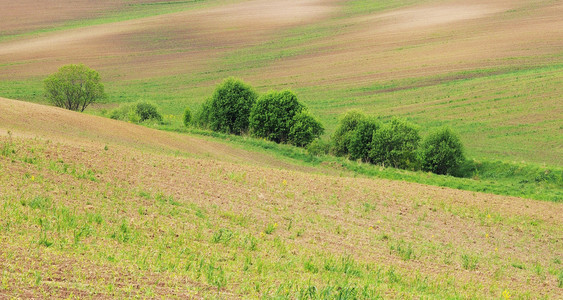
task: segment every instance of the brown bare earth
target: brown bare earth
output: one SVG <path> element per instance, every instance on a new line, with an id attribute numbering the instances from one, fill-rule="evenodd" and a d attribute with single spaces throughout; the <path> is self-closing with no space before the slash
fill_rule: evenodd
<path id="1" fill-rule="evenodd" d="M 514 64 L 509 58 L 520 57 L 525 64 L 538 64 L 551 59 L 545 55 L 560 53 L 563 22 L 560 17 L 563 7 L 559 2 L 489 0 L 488 1 L 431 3 L 368 16 L 335 19 L 326 22 L 346 29 L 328 39 L 319 39 L 308 46 L 316 50 L 313 55 L 304 54 L 280 60 L 260 71 L 254 70 L 245 76 L 260 84 L 262 76 L 256 74 L 268 74 L 269 84 L 281 84 L 290 80 L 306 86 L 330 81 L 334 84 L 362 84 L 367 81 L 431 75 L 440 73 Z M 276 37 L 282 30 L 293 26 L 318 23 L 336 14 L 339 3 L 333 0 L 268 1 L 254 0 L 215 7 L 44 34 L 0 44 L 0 62 L 24 62 L 0 69 L 0 78 L 10 79 L 49 74 L 62 64 L 80 61 L 100 70 L 107 76 L 119 76 L 120 79 L 143 78 L 208 70 L 217 60 L 231 51 L 263 43 Z M 530 16 L 523 22 L 520 16 L 524 12 Z M 434 55 L 439 46 L 441 55 Z M 421 43 L 422 47 L 408 47 Z M 403 51 L 392 50 L 405 47 Z"/>
<path id="2" fill-rule="evenodd" d="M 58 67 L 63 59 L 67 62 L 80 61 L 96 67 L 102 70 L 109 69 L 126 70 L 136 78 L 148 77 L 185 72 L 188 67 L 192 70 L 202 68 L 212 59 L 230 49 L 246 46 L 270 38 L 276 31 L 300 24 L 311 23 L 328 16 L 335 10 L 330 1 L 312 0 L 301 0 L 297 1 L 285 0 L 277 1 L 255 0 L 212 8 L 164 15 L 45 34 L 0 44 L 0 61 L 23 61 L 30 62 L 9 70 L 5 69 L 0 78 L 22 78 L 26 76 L 47 74 Z"/>
<path id="3" fill-rule="evenodd" d="M 220 256 L 218 263 L 229 276 L 228 284 L 220 292 L 226 297 L 244 297 L 251 292 L 245 288 L 257 282 L 274 287 L 287 280 L 323 284 L 322 276 L 300 270 L 290 274 L 278 267 L 304 257 L 321 266 L 330 258 L 351 256 L 356 263 L 385 268 L 392 266 L 413 289 L 422 275 L 433 283 L 448 285 L 442 292 L 496 298 L 506 289 L 515 297 L 563 296 L 557 277 L 563 245 L 561 204 L 448 189 L 395 181 L 341 177 L 308 173 L 269 157 L 184 135 L 163 132 L 125 123 L 20 101 L 0 99 L 0 132 L 2 145 L 13 145 L 15 153 L 0 157 L 0 196 L 7 208 L 16 203 L 20 207 L 2 211 L 4 222 L 0 242 L 0 268 L 4 273 L 4 285 L 0 295 L 34 297 L 41 295 L 64 297 L 71 295 L 115 297 L 150 295 L 173 297 L 204 297 L 214 291 L 213 282 L 194 273 L 192 256 L 177 256 L 183 245 L 196 245 L 189 252 Z M 35 238 L 41 235 L 38 226 L 18 217 L 38 212 L 56 225 L 58 210 L 33 209 L 21 204 L 38 196 L 49 198 L 52 204 L 75 213 L 77 219 L 94 212 L 104 219 L 104 226 L 93 225 L 91 236 L 74 246 L 63 243 L 70 231 L 52 229 L 47 236 L 56 246 L 45 247 Z M 243 238 L 247 234 L 258 237 L 258 251 L 251 255 L 266 265 L 272 277 L 240 269 L 236 252 L 239 246 L 212 242 L 220 228 L 227 228 Z M 174 257 L 174 268 L 162 273 L 150 254 L 146 265 L 137 259 L 161 246 L 169 244 L 170 250 L 159 250 L 163 258 Z M 134 233 L 131 242 L 121 242 L 112 232 L 123 223 L 125 219 Z M 389 296 L 402 297 L 406 290 L 390 285 L 380 289 Z M 202 226 L 192 212 L 195 207 L 209 216 L 207 225 Z M 413 256 L 405 259 L 396 247 L 410 247 Z M 477 261 L 474 267 L 464 265 L 464 255 Z M 273 235 L 263 233 L 264 228 L 275 223 Z M 59 169 L 63 163 L 77 171 L 69 172 Z M 171 205 L 157 199 L 174 199 Z M 178 156 L 170 151 L 194 154 Z M 253 291 L 253 297 L 269 294 Z M 65 228 L 64 222 L 52 228 Z"/>

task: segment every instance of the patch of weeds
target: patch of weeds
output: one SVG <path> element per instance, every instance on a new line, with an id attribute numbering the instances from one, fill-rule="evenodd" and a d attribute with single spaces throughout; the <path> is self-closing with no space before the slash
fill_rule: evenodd
<path id="1" fill-rule="evenodd" d="M 22 201 L 22 205 L 26 206 L 27 205 L 33 209 L 38 209 L 42 210 L 51 207 L 52 202 L 50 198 L 41 196 L 37 196 L 32 199 L 32 200 L 28 202 Z"/>
<path id="2" fill-rule="evenodd" d="M 341 272 L 348 275 L 356 276 L 360 276 L 361 272 L 357 266 L 356 267 L 356 263 L 354 260 L 351 256 L 345 256 L 341 258 Z"/>
<path id="3" fill-rule="evenodd" d="M 401 280 L 401 276 L 398 274 L 396 272 L 393 266 L 391 266 L 387 272 L 386 274 L 387 276 L 388 282 L 393 284 L 394 283 L 399 283 Z"/>
<path id="4" fill-rule="evenodd" d="M 391 250 L 396 252 L 403 260 L 407 261 L 415 258 L 414 249 L 413 251 L 412 245 L 401 240 L 396 243 L 395 244 L 390 246 Z"/>
<path id="5" fill-rule="evenodd" d="M 232 212 L 225 212 L 221 213 L 221 216 L 235 223 L 240 226 L 245 227 L 248 225 L 249 221 L 249 217 L 242 215 L 237 214 Z"/>
<path id="6" fill-rule="evenodd" d="M 148 200 L 152 198 L 152 197 L 151 193 L 143 190 L 141 190 L 138 192 L 138 196 L 142 197 L 143 198 Z"/>
<path id="7" fill-rule="evenodd" d="M 7 132 L 8 134 L 8 140 L 3 142 L 2 146 L 0 150 L 0 154 L 3 156 L 7 157 L 12 155 L 16 153 L 13 143 L 12 136 L 12 132 L 8 130 Z"/>
<path id="8" fill-rule="evenodd" d="M 563 270 L 560 270 L 558 277 L 558 286 L 559 288 L 563 288 Z"/>
<path id="9" fill-rule="evenodd" d="M 245 183 L 247 182 L 246 178 L 247 176 L 246 172 L 240 172 L 242 173 L 236 172 L 232 172 L 228 174 L 228 178 L 232 181 L 239 183 Z"/>
<path id="10" fill-rule="evenodd" d="M 211 241 L 214 243 L 228 243 L 233 237 L 233 232 L 230 230 L 228 229 L 222 228 L 220 229 L 214 233 Z"/>
<path id="11" fill-rule="evenodd" d="M 363 208 L 364 212 L 368 213 L 369 212 L 375 210 L 376 206 L 373 204 L 371 204 L 367 202 L 366 202 L 364 203 L 363 204 Z"/>
<path id="12" fill-rule="evenodd" d="M 266 227 L 264 231 L 264 233 L 265 233 L 269 235 L 273 233 L 275 231 L 278 226 L 278 224 L 276 223 L 269 223 Z"/>
<path id="13" fill-rule="evenodd" d="M 465 254 L 461 256 L 462 263 L 462 267 L 467 270 L 476 270 L 478 265 L 478 259 L 476 256 L 472 256 Z"/>
<path id="14" fill-rule="evenodd" d="M 34 273 L 34 282 L 35 286 L 39 286 L 41 284 L 42 276 L 40 272 L 36 271 Z"/>
<path id="15" fill-rule="evenodd" d="M 517 262 L 513 262 L 512 264 L 511 262 L 511 266 L 515 268 L 523 270 L 524 269 L 525 269 L 524 265 L 521 263 Z"/>
<path id="16" fill-rule="evenodd" d="M 319 269 L 314 263 L 311 258 L 308 258 L 304 263 L 304 269 L 309 272 L 312 273 L 318 273 Z"/>
<path id="17" fill-rule="evenodd" d="M 115 239 L 120 242 L 123 243 L 127 243 L 131 238 L 131 230 L 125 220 L 124 219 L 118 229 L 112 233 L 111 238 Z"/>
<path id="18" fill-rule="evenodd" d="M 245 237 L 244 242 L 244 244 L 248 250 L 253 251 L 257 250 L 258 240 L 257 238 L 250 234 L 249 234 Z"/>
<path id="19" fill-rule="evenodd" d="M 205 270 L 205 274 L 208 284 L 209 284 L 218 288 L 219 290 L 226 286 L 227 282 L 226 276 L 224 271 L 222 267 L 215 267 L 214 263 L 210 262 L 206 267 Z"/>
<path id="20" fill-rule="evenodd" d="M 82 238 L 91 236 L 93 231 L 91 227 L 88 225 L 84 225 L 79 228 L 74 230 L 74 235 L 73 233 L 74 239 L 74 243 L 77 244 L 79 243 Z"/>
<path id="21" fill-rule="evenodd" d="M 31 157 L 26 155 L 22 160 L 22 162 L 30 164 L 38 164 L 36 163 L 40 160 L 39 159 L 35 157 Z"/>
<path id="22" fill-rule="evenodd" d="M 95 175 L 96 175 L 96 172 L 92 170 L 88 169 L 84 171 L 79 171 L 73 170 L 72 174 L 78 179 L 86 179 L 94 182 L 98 182 L 98 180 Z"/>
<path id="23" fill-rule="evenodd" d="M 545 278 L 545 276 L 544 271 L 541 265 L 542 264 L 536 263 L 534 266 L 534 271 L 543 281 Z"/>
<path id="24" fill-rule="evenodd" d="M 53 242 L 48 240 L 47 236 L 47 232 L 49 229 L 49 225 L 46 221 L 41 218 L 39 219 L 40 233 L 38 244 L 47 247 L 49 247 L 53 245 Z"/>
<path id="25" fill-rule="evenodd" d="M 337 272 L 353 276 L 361 276 L 361 270 L 357 265 L 354 259 L 350 256 L 342 256 L 339 261 L 332 258 L 325 259 L 324 268 L 326 271 L 333 272 Z"/>
<path id="26" fill-rule="evenodd" d="M 180 203 L 175 200 L 174 199 L 172 196 L 165 196 L 165 195 L 161 193 L 157 193 L 155 197 L 155 200 L 160 202 L 160 203 L 173 205 L 174 206 L 180 206 Z"/>
<path id="27" fill-rule="evenodd" d="M 294 199 L 295 197 L 295 193 L 291 192 L 288 192 L 284 193 L 284 194 L 287 199 Z"/>
<path id="28" fill-rule="evenodd" d="M 102 224 L 103 220 L 103 218 L 101 214 L 99 213 L 87 213 L 86 217 L 88 221 L 88 223 L 93 224 L 95 224 L 94 223 L 98 225 Z"/>
<path id="29" fill-rule="evenodd" d="M 386 241 L 390 239 L 390 236 L 388 234 L 384 233 L 381 233 L 376 236 L 376 238 L 377 240 L 382 241 Z"/>

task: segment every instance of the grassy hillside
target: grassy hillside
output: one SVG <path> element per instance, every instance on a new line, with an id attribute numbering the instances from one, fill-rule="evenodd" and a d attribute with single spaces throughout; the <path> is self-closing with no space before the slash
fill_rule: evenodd
<path id="1" fill-rule="evenodd" d="M 240 76 L 260 90 L 292 88 L 326 125 L 328 136 L 334 129 L 339 115 L 351 108 L 357 108 L 384 118 L 396 115 L 413 119 L 426 132 L 439 125 L 449 125 L 460 133 L 470 156 L 479 159 L 561 166 L 563 143 L 560 117 L 563 107 L 560 101 L 563 59 L 561 50 L 562 6 L 556 1 L 475 1 L 470 4 L 452 1 L 338 1 L 334 0 L 268 1 L 175 1 L 127 5 L 122 1 L 107 1 L 103 6 L 92 8 L 94 12 L 74 12 L 78 16 L 84 13 L 91 17 L 65 21 L 47 20 L 32 29 L 15 31 L 18 35 L 4 34 L 0 42 L 0 96 L 37 102 L 43 102 L 41 80 L 65 63 L 83 62 L 100 71 L 109 95 L 108 102 L 91 108 L 94 114 L 122 103 L 148 99 L 158 103 L 165 114 L 179 117 L 186 105 L 194 110 L 210 95 L 215 85 L 225 77 Z"/>
<path id="2" fill-rule="evenodd" d="M 291 160 L 188 135 L 159 131 L 131 124 L 3 98 L 0 105 L 0 258 L 0 296 L 34 298 L 146 297 L 183 298 L 337 298 L 341 299 L 408 298 L 561 298 L 563 294 L 562 204 L 456 190 L 382 179 L 354 178 L 346 170 L 329 172 L 334 166 L 308 167 Z"/>

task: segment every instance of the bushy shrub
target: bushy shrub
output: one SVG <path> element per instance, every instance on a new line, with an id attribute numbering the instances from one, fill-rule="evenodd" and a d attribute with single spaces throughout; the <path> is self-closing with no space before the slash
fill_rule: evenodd
<path id="1" fill-rule="evenodd" d="M 307 152 L 311 155 L 316 156 L 320 156 L 329 154 L 331 145 L 330 143 L 321 139 L 314 139 L 307 147 Z"/>
<path id="2" fill-rule="evenodd" d="M 137 123 L 139 120 L 138 116 L 134 113 L 133 106 L 132 104 L 124 104 L 114 109 L 109 112 L 109 117 L 112 119 L 117 120 L 128 121 Z"/>
<path id="3" fill-rule="evenodd" d="M 190 111 L 189 107 L 186 107 L 184 111 L 183 118 L 183 123 L 185 127 L 189 127 L 192 118 L 191 109 Z"/>
<path id="4" fill-rule="evenodd" d="M 347 155 L 349 151 L 350 142 L 354 131 L 360 122 L 367 118 L 364 114 L 356 110 L 352 110 L 347 112 L 340 120 L 336 130 L 331 139 L 332 147 L 331 151 L 334 155 L 341 156 Z"/>
<path id="5" fill-rule="evenodd" d="M 289 136 L 289 143 L 301 147 L 308 145 L 314 140 L 320 136 L 324 132 L 324 128 L 322 124 L 314 117 L 307 111 L 304 110 L 295 115 L 292 120 L 292 125 L 290 129 Z"/>
<path id="6" fill-rule="evenodd" d="M 415 125 L 400 119 L 395 118 L 389 123 L 385 124 L 375 132 L 373 136 L 372 145 L 369 156 L 373 163 L 405 169 L 414 168 L 416 165 L 416 152 L 420 139 L 419 130 Z"/>
<path id="7" fill-rule="evenodd" d="M 155 120 L 161 122 L 163 118 L 162 119 L 162 115 L 158 112 L 157 106 L 151 103 L 142 101 L 144 102 L 139 102 L 135 104 L 134 109 L 135 109 L 135 113 L 139 116 L 139 122 L 142 122 L 148 120 Z"/>
<path id="8" fill-rule="evenodd" d="M 296 95 L 292 92 L 287 90 L 285 91 L 271 91 L 259 97 L 252 109 L 250 115 L 250 128 L 253 136 L 267 139 L 279 143 L 283 143 L 288 142 L 290 135 L 290 131 L 294 121 L 294 117 L 302 111 L 304 107 L 298 100 Z"/>
<path id="9" fill-rule="evenodd" d="M 375 133 L 381 126 L 379 122 L 374 118 L 369 118 L 365 117 L 359 121 L 354 131 L 352 131 L 350 139 L 348 148 L 349 154 L 350 159 L 355 160 L 360 159 L 365 162 L 370 162 L 370 153 L 372 146 L 372 140 Z"/>
<path id="10" fill-rule="evenodd" d="M 210 111 L 211 99 L 207 99 L 203 104 L 202 102 L 201 108 L 196 113 L 194 117 L 194 125 L 204 129 L 209 129 Z"/>
<path id="11" fill-rule="evenodd" d="M 423 170 L 439 174 L 448 174 L 455 175 L 465 160 L 463 146 L 458 136 L 448 128 L 443 128 L 427 136 L 420 147 L 420 160 Z"/>
<path id="12" fill-rule="evenodd" d="M 239 135 L 248 130 L 249 124 L 249 118 L 250 112 L 256 100 L 257 95 L 253 88 L 240 80 L 232 77 L 227 79 L 217 87 L 212 96 L 209 107 L 209 116 L 208 120 L 210 129 L 221 132 L 235 134 Z"/>
<path id="13" fill-rule="evenodd" d="M 156 105 L 146 102 L 140 102 L 132 104 L 124 104 L 113 110 L 109 112 L 109 117 L 113 119 L 127 121 L 134 123 L 139 123 L 144 121 L 151 120 L 162 122 L 162 115 L 158 111 Z"/>

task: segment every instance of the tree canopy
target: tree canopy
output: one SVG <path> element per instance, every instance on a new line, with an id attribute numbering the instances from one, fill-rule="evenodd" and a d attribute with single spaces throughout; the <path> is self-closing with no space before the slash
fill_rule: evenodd
<path id="1" fill-rule="evenodd" d="M 71 64 L 62 67 L 55 73 L 47 77 L 44 81 L 44 85 L 46 97 L 50 102 L 56 106 L 71 110 L 83 112 L 87 106 L 106 97 L 103 84 L 100 81 L 100 77 L 99 73 L 82 64 L 75 65 Z"/>

